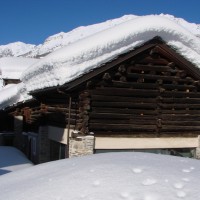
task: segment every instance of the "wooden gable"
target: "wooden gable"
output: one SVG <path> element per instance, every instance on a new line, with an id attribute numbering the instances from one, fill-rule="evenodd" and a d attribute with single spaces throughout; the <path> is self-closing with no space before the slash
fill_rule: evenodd
<path id="1" fill-rule="evenodd" d="M 152 137 L 163 136 L 179 136 L 200 135 L 200 86 L 199 88 L 200 73 L 199 69 L 194 66 L 159 39 L 155 39 L 136 49 L 119 56 L 115 59 L 71 82 L 59 87 L 38 91 L 32 93 L 39 101 L 45 105 L 45 111 L 43 111 L 50 124 L 71 129 L 78 130 L 83 134 L 87 134 L 92 131 L 97 136 L 104 135 L 117 136 L 121 135 L 126 136 L 135 136 L 139 137 L 148 136 Z"/>
<path id="2" fill-rule="evenodd" d="M 200 132 L 200 91 L 199 82 L 200 74 L 199 70 L 163 43 L 157 44 L 149 44 L 129 53 L 98 69 L 85 77 L 91 76 L 92 73 L 96 73 L 96 76 L 89 79 L 85 83 L 78 87 L 74 83 L 70 83 L 68 89 L 73 84 L 80 91 L 79 114 L 79 119 L 76 128 L 84 133 L 93 132 L 96 136 L 101 135 L 109 135 L 113 136 L 117 135 L 142 136 L 162 136 L 171 135 L 180 136 L 198 135 Z M 104 68 L 107 71 L 100 71 Z M 76 82 L 81 81 L 80 79 L 75 81 Z"/>

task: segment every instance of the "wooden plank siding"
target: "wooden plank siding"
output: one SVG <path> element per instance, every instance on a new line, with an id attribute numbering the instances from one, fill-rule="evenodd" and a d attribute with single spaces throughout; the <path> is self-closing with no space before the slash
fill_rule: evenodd
<path id="1" fill-rule="evenodd" d="M 79 108 L 84 112 L 83 119 L 84 123 L 80 124 L 79 129 L 85 127 L 85 130 L 93 132 L 96 136 L 107 135 L 123 135 L 146 134 L 158 136 L 169 134 L 174 136 L 179 135 L 191 135 L 192 132 L 197 136 L 200 132 L 200 99 L 199 80 L 196 78 L 182 66 L 180 66 L 173 60 L 166 57 L 156 49 L 156 53 L 152 54 L 152 49 L 143 54 L 128 60 L 118 65 L 92 80 L 94 86 L 84 91 L 85 95 L 81 95 L 81 103 Z"/>

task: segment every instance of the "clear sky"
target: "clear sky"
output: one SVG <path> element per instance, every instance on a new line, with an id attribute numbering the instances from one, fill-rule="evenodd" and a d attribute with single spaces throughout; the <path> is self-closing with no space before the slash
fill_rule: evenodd
<path id="1" fill-rule="evenodd" d="M 158 14 L 162 13 L 167 14 L 171 14 L 177 17 L 181 17 L 190 22 L 199 23 L 200 25 L 200 0 L 0 0 L 0 45 L 2 45 L 17 41 L 33 44 L 38 44 L 43 43 L 48 36 L 58 33 L 62 31 L 67 32 L 79 26 L 83 26 L 102 22 L 109 19 L 120 17 L 126 14 L 144 15 L 151 14 Z"/>

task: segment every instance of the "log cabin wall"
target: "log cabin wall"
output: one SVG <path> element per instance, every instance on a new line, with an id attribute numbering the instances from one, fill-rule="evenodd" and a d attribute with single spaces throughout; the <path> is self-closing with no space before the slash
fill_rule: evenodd
<path id="1" fill-rule="evenodd" d="M 121 136 L 128 137 L 166 137 L 170 136 L 179 137 L 195 137 L 200 134 L 200 97 L 199 80 L 184 66 L 179 62 L 166 54 L 157 46 L 134 57 L 114 67 L 103 74 L 99 75 L 87 82 L 87 89 L 80 93 L 80 102 L 79 106 L 80 116 L 78 129 L 82 132 L 86 134 L 90 132 L 94 132 L 95 136 L 108 136 L 117 137 Z"/>
<path id="2" fill-rule="evenodd" d="M 76 123 L 77 119 L 78 107 L 77 98 L 68 95 L 62 94 L 56 91 L 55 93 L 53 92 L 47 94 L 42 92 L 42 96 L 38 96 L 38 101 L 32 104 L 25 104 L 9 110 L 9 114 L 14 117 L 17 116 L 21 116 L 23 119 L 23 129 L 20 133 L 20 136 L 24 138 L 24 140 L 20 140 L 21 142 L 21 146 L 19 149 L 23 151 L 25 154 L 31 158 L 32 148 L 28 139 L 30 134 L 31 133 L 35 133 L 37 137 L 36 138 L 37 148 L 36 159 L 34 159 L 34 163 L 39 163 L 46 162 L 52 160 L 56 158 L 61 158 L 60 151 L 57 150 L 65 147 L 67 151 L 67 146 L 63 143 L 62 138 L 67 134 L 71 133 L 65 130 L 74 130 Z M 51 136 L 52 131 L 54 135 L 52 140 Z M 67 139 L 63 142 L 67 143 Z M 17 136 L 18 140 L 21 137 Z M 68 152 L 65 153 L 67 157 Z"/>
<path id="3" fill-rule="evenodd" d="M 57 100 L 52 98 L 48 98 L 48 101 L 44 103 L 45 107 L 45 111 L 44 113 L 46 120 L 46 124 L 52 126 L 56 126 L 56 127 L 73 129 L 74 130 L 77 123 L 78 117 L 78 101 L 77 97 L 66 96 L 64 95 L 62 100 L 58 101 Z"/>

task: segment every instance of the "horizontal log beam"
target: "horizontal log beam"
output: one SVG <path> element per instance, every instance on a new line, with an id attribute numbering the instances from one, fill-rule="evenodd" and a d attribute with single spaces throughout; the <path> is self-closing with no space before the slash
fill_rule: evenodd
<path id="1" fill-rule="evenodd" d="M 198 92 L 189 92 L 173 91 L 163 91 L 162 93 L 162 97 L 167 97 L 182 98 L 200 98 L 200 93 Z"/>
<path id="2" fill-rule="evenodd" d="M 183 122 L 183 120 L 180 121 L 176 121 L 162 120 L 161 124 L 162 122 L 162 125 L 170 125 L 181 126 L 185 127 L 183 126 L 199 126 L 200 128 L 200 121 L 186 121 L 186 118 Z"/>
<path id="3" fill-rule="evenodd" d="M 147 89 L 157 89 L 158 87 L 159 86 L 155 83 L 145 83 L 129 82 L 128 81 L 126 82 L 112 80 L 112 85 L 115 87 L 130 88 L 140 89 L 138 88 Z"/>
<path id="4" fill-rule="evenodd" d="M 175 76 L 163 76 L 159 75 L 147 74 L 129 73 L 127 75 L 128 78 L 137 78 L 137 79 L 141 78 L 149 80 L 155 80 L 155 81 L 159 79 L 160 80 L 167 81 L 171 81 L 171 82 L 175 81 L 185 83 L 192 83 L 195 81 L 191 78 L 187 78 L 183 79 L 181 77 Z"/>
<path id="5" fill-rule="evenodd" d="M 159 58 L 157 58 L 155 59 L 151 57 L 147 57 L 139 61 L 139 63 L 144 64 L 150 64 L 148 63 L 159 65 L 168 65 L 169 63 L 170 62 L 165 59 Z"/>
<path id="6" fill-rule="evenodd" d="M 166 110 L 162 109 L 160 112 L 160 114 L 168 114 L 173 115 L 180 114 L 178 115 L 182 114 L 183 116 L 186 115 L 186 116 L 189 115 L 199 115 L 200 114 L 200 110 L 195 110 L 197 109 L 193 110 L 185 110 L 187 109 L 179 110 L 173 110 L 175 109 L 169 110 L 170 109 Z"/>
<path id="7" fill-rule="evenodd" d="M 154 125 L 158 122 L 157 121 L 156 119 L 142 119 L 144 120 L 140 119 L 115 119 L 117 120 L 110 119 L 104 120 L 106 119 L 91 119 L 90 121 L 89 119 L 89 124 L 95 123 L 110 124 L 117 124 L 115 125 L 121 124 L 125 124 L 140 125 Z"/>
<path id="8" fill-rule="evenodd" d="M 152 119 L 152 118 L 151 114 L 150 116 L 146 116 L 140 115 L 142 116 L 138 115 L 128 114 L 110 113 L 98 113 L 93 112 L 89 113 L 90 120 L 91 119 L 139 119 L 143 120 Z"/>
<path id="9" fill-rule="evenodd" d="M 200 131 L 200 126 L 185 126 L 171 125 L 163 125 L 162 128 L 163 133 L 165 131 Z"/>
<path id="10" fill-rule="evenodd" d="M 123 124 L 117 124 L 119 125 L 114 124 L 110 124 L 94 123 L 90 123 L 89 126 L 89 128 L 91 131 L 96 130 L 123 130 L 140 131 L 150 131 L 150 132 L 155 130 L 156 128 L 156 126 L 154 125 L 139 125 Z"/>
<path id="11" fill-rule="evenodd" d="M 157 90 L 141 89 L 135 89 L 119 88 L 106 87 L 104 88 L 98 88 L 95 90 L 91 90 L 90 93 L 92 95 L 102 95 L 111 96 L 109 95 L 114 94 L 118 96 L 125 96 L 134 97 L 132 96 L 139 97 L 149 97 L 147 98 L 159 96 L 159 91 Z"/>
<path id="12" fill-rule="evenodd" d="M 199 109 L 200 108 L 200 104 L 175 104 L 177 103 L 167 104 L 160 103 L 157 105 L 161 108 L 166 109 L 187 109 L 185 108 L 192 109 Z"/>
<path id="13" fill-rule="evenodd" d="M 160 101 L 164 103 L 186 103 L 193 104 L 198 103 L 196 104 L 200 103 L 200 98 L 167 98 L 161 97 L 161 100 Z"/>
<path id="14" fill-rule="evenodd" d="M 126 102 L 95 102 L 95 101 L 91 103 L 91 106 L 98 107 L 106 107 L 121 108 L 140 108 L 145 109 L 143 108 L 148 109 L 154 109 L 158 106 L 154 103 L 142 103 Z"/>
<path id="15" fill-rule="evenodd" d="M 148 103 L 156 103 L 156 98 L 140 98 L 128 97 L 118 96 L 115 94 L 111 94 L 110 96 L 100 95 L 91 95 L 91 101 L 101 101 L 106 102 L 104 101 L 110 102 L 108 101 L 113 102 L 128 102 L 141 103 L 139 102 Z"/>
<path id="16" fill-rule="evenodd" d="M 130 67 L 128 67 L 128 71 L 131 72 L 133 70 L 142 71 L 140 70 L 146 71 L 150 71 L 165 72 L 174 72 L 174 71 L 171 67 L 164 65 L 146 65 L 140 64 L 136 64 Z"/>
<path id="17" fill-rule="evenodd" d="M 167 98 L 159 96 L 156 98 L 148 98 L 136 97 L 138 98 L 131 97 L 117 96 L 117 94 L 111 94 L 109 95 L 91 95 L 91 100 L 94 101 L 105 101 L 118 102 L 122 101 L 127 102 L 132 101 L 130 102 L 140 103 L 138 102 L 149 103 L 154 103 L 158 102 L 169 103 L 190 103 L 188 104 L 200 103 L 200 98 L 171 98 L 169 97 Z"/>
<path id="18" fill-rule="evenodd" d="M 200 115 L 198 114 L 191 115 L 187 114 L 186 115 L 178 114 L 172 115 L 174 114 L 161 114 L 159 117 L 163 120 L 169 120 L 182 121 L 180 120 L 185 121 L 199 121 L 200 119 Z"/>
<path id="19" fill-rule="evenodd" d="M 158 84 L 154 83 L 145 83 L 129 82 L 124 82 L 112 80 L 112 82 L 113 86 L 118 87 L 126 88 L 145 89 L 156 89 L 154 90 L 158 89 Z M 187 85 L 171 84 L 162 84 L 161 87 L 166 90 L 180 90 L 182 91 L 191 90 L 191 91 L 196 89 L 196 87 L 192 85 Z"/>

